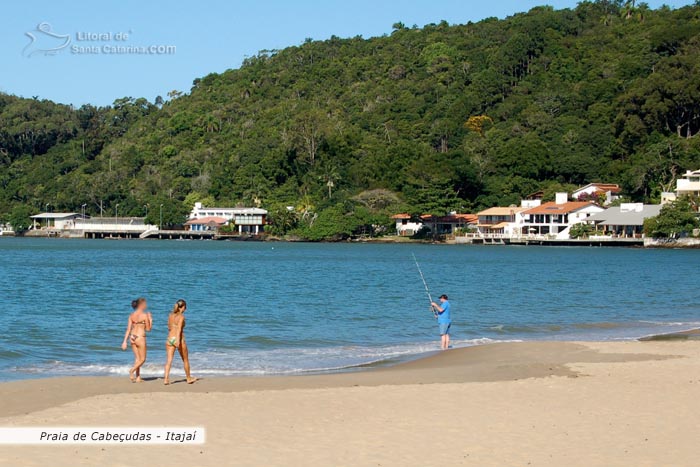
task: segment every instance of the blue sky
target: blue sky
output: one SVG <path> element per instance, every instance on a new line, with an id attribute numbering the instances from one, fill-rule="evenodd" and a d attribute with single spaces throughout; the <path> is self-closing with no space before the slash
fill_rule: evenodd
<path id="1" fill-rule="evenodd" d="M 27 97 L 37 96 L 65 103 L 106 105 L 123 96 L 145 97 L 152 101 L 158 95 L 165 96 L 169 90 L 188 91 L 194 78 L 238 67 L 244 57 L 263 49 L 272 49 L 299 44 L 306 38 L 325 39 L 329 37 L 376 36 L 391 32 L 391 24 L 401 21 L 408 25 L 422 25 L 445 20 L 451 23 L 463 23 L 493 16 L 502 17 L 545 3 L 558 8 L 573 7 L 578 2 L 571 0 L 495 0 L 491 1 L 425 0 L 382 1 L 376 0 L 218 1 L 201 2 L 130 0 L 102 2 L 80 0 L 74 1 L 40 1 L 7 2 L 3 5 L 0 56 L 0 91 Z M 134 54 L 133 50 L 153 46 L 164 48 L 175 46 L 175 53 L 153 54 Z M 690 4 L 691 0 L 654 1 L 649 2 L 653 8 L 665 3 L 675 7 Z M 112 34 L 97 40 L 77 40 L 79 35 Z M 105 45 L 109 53 L 115 45 L 127 48 L 128 54 L 105 53 Z M 65 44 L 66 48 L 53 52 L 45 51 Z M 91 53 L 94 46 L 100 53 Z"/>

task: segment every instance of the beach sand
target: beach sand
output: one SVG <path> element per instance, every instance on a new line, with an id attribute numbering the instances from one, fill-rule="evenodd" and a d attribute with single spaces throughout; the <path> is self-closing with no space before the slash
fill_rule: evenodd
<path id="1" fill-rule="evenodd" d="M 204 426 L 208 432 L 205 445 L 141 446 L 0 446 L 0 466 L 146 465 L 151 466 L 422 466 L 697 466 L 700 431 L 700 341 L 666 341 L 586 343 L 542 342 L 494 344 L 450 351 L 392 367 L 351 373 L 289 377 L 233 378 L 207 378 L 194 385 L 176 384 L 165 388 L 160 379 L 133 385 L 125 378 L 100 377 L 41 379 L 0 384 L 0 426 Z"/>

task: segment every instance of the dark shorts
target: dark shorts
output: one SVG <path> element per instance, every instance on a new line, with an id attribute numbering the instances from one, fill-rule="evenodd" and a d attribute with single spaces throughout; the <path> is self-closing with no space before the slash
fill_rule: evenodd
<path id="1" fill-rule="evenodd" d="M 449 335 L 450 331 L 451 323 L 439 323 L 439 332 L 441 336 L 444 335 Z"/>

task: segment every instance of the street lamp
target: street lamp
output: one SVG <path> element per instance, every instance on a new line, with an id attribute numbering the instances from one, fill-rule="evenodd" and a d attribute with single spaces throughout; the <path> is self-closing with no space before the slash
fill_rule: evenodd
<path id="1" fill-rule="evenodd" d="M 51 218 L 47 217 L 46 222 L 46 228 L 49 229 L 50 227 L 50 219 Z M 45 208 L 46 206 L 45 212 L 48 213 L 49 211 L 49 207 L 50 203 L 46 203 Z"/>
<path id="2" fill-rule="evenodd" d="M 163 204 L 160 204 L 160 217 L 159 230 L 162 230 L 163 220 Z"/>
<path id="3" fill-rule="evenodd" d="M 149 203 L 147 203 L 143 206 L 145 210 L 145 215 L 146 219 L 148 217 L 149 207 L 150 206 Z"/>
<path id="4" fill-rule="evenodd" d="M 115 223 L 118 224 L 118 210 L 119 204 L 118 202 L 115 206 Z"/>
<path id="5" fill-rule="evenodd" d="M 86 208 L 87 204 L 82 204 L 81 209 L 82 214 L 82 218 L 84 219 L 86 215 Z"/>

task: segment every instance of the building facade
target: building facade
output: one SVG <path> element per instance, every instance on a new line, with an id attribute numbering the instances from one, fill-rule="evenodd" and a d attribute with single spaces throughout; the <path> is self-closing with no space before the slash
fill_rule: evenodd
<path id="1" fill-rule="evenodd" d="M 462 214 L 453 212 L 445 216 L 436 216 L 428 214 L 421 216 L 423 224 L 430 229 L 431 234 L 439 236 L 444 235 L 455 235 L 459 229 L 465 229 L 476 224 L 478 219 L 476 215 L 472 214 Z"/>
<path id="2" fill-rule="evenodd" d="M 48 213 L 47 212 L 34 215 L 29 217 L 33 220 L 33 230 L 42 229 L 69 230 L 74 229 L 76 220 L 83 218 L 82 214 L 67 212 Z"/>
<path id="3" fill-rule="evenodd" d="M 680 178 L 676 182 L 676 195 L 679 197 L 683 196 L 700 197 L 700 170 L 696 170 L 694 171 L 688 171 Z"/>
<path id="4" fill-rule="evenodd" d="M 208 217 L 213 218 L 221 218 L 225 219 L 227 224 L 233 223 L 238 233 L 244 233 L 257 234 L 262 233 L 267 220 L 268 211 L 260 208 L 248 208 L 250 207 L 237 208 L 204 207 L 201 203 L 196 203 L 190 214 L 188 222 L 197 220 Z M 189 224 L 193 226 L 198 224 Z"/>
<path id="5" fill-rule="evenodd" d="M 400 213 L 391 217 L 395 222 L 395 227 L 397 235 L 402 236 L 412 236 L 418 233 L 423 226 L 423 222 L 412 218 L 412 216 L 406 213 Z"/>
<path id="6" fill-rule="evenodd" d="M 599 183 L 591 183 L 574 191 L 571 197 L 573 200 L 580 201 L 589 201 L 602 200 L 603 205 L 608 205 L 620 198 L 621 189 L 619 185 L 615 184 Z"/>
<path id="7" fill-rule="evenodd" d="M 524 220 L 522 227 L 523 234 L 534 235 L 545 235 L 560 239 L 570 239 L 569 232 L 571 226 L 579 223 L 586 222 L 589 217 L 593 215 L 604 211 L 605 209 L 591 202 L 579 201 L 568 201 L 568 197 L 566 193 L 556 193 L 556 201 L 541 204 L 540 206 L 527 210 L 523 212 Z"/>
<path id="8" fill-rule="evenodd" d="M 644 220 L 653 217 L 658 216 L 662 207 L 661 205 L 646 205 L 642 203 L 623 203 L 619 206 L 609 208 L 602 212 L 593 215 L 588 218 L 588 222 L 594 225 L 597 232 L 619 238 L 644 238 L 643 229 Z"/>
<path id="9" fill-rule="evenodd" d="M 493 207 L 477 213 L 477 227 L 479 234 L 486 236 L 491 235 L 516 236 L 520 235 L 518 228 L 522 224 L 524 220 L 521 214 L 529 208 L 523 207 L 509 206 L 511 207 Z"/>

